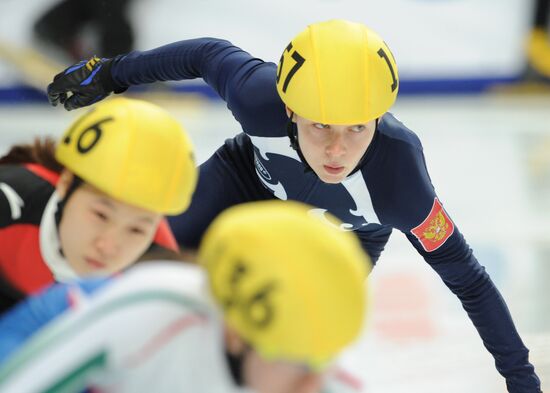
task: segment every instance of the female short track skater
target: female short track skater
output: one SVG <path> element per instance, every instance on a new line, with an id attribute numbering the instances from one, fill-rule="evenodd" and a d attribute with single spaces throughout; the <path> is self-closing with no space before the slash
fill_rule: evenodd
<path id="1" fill-rule="evenodd" d="M 143 101 L 118 98 L 99 104 L 78 118 L 57 143 L 50 140 L 36 142 L 34 146 L 15 146 L 0 162 L 0 309 L 5 310 L 22 298 L 55 281 L 63 281 L 83 276 L 112 274 L 125 268 L 142 256 L 153 245 L 177 251 L 177 245 L 163 215 L 180 214 L 189 204 L 197 176 L 192 147 L 188 137 L 178 121 L 161 108 Z"/>

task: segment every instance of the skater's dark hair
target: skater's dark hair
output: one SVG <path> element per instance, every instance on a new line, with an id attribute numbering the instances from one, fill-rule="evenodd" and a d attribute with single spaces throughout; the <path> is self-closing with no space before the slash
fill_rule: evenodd
<path id="1" fill-rule="evenodd" d="M 22 164 L 33 163 L 41 165 L 55 172 L 60 173 L 64 168 L 55 158 L 56 141 L 50 137 L 37 138 L 34 139 L 33 143 L 27 144 L 14 145 L 3 157 L 0 157 L 0 165 L 5 164 Z"/>

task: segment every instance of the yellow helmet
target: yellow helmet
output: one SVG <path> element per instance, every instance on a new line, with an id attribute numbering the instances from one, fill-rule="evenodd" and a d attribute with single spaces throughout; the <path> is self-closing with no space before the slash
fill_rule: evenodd
<path id="1" fill-rule="evenodd" d="M 197 172 L 192 145 L 188 136 L 178 121 L 162 108 L 144 101 L 124 98 L 114 98 L 95 105 L 90 111 L 79 117 L 65 133 L 56 148 L 56 159 L 64 166 L 87 182 L 113 198 L 132 205 L 163 214 L 177 214 L 185 210 L 188 206 L 197 181 Z"/>
<path id="2" fill-rule="evenodd" d="M 298 202 L 267 201 L 238 205 L 223 212 L 210 226 L 199 249 L 199 259 L 206 268 L 212 293 L 224 312 L 225 321 L 264 358 L 282 360 L 305 364 L 314 369 L 320 369 L 357 336 L 361 329 L 365 311 L 365 281 L 370 261 L 353 234 L 339 229 L 308 213 L 308 207 Z M 330 220 L 339 221 L 330 216 Z"/>
<path id="3" fill-rule="evenodd" d="M 343 20 L 331 20 L 310 25 L 295 37 L 283 52 L 277 70 L 277 90 L 282 100 L 293 112 L 307 119 L 324 124 L 362 124 L 377 118 L 386 112 L 395 102 L 398 91 L 398 73 L 396 64 L 392 54 L 383 40 L 374 32 L 362 24 Z"/>

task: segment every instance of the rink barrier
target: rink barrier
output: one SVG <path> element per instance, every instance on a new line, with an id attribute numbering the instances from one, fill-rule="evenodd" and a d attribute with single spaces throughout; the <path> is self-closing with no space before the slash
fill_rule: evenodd
<path id="1" fill-rule="evenodd" d="M 497 86 L 506 85 L 512 85 L 521 82 L 521 76 L 515 77 L 489 78 L 459 79 L 439 79 L 421 80 L 417 79 L 413 80 L 400 80 L 399 95 L 433 95 L 472 94 L 481 94 Z M 0 103 L 5 104 L 13 103 L 18 104 L 27 103 L 48 102 L 45 93 L 31 87 L 23 85 L 17 85 L 10 87 L 6 87 L 0 88 Z M 220 99 L 219 95 L 211 88 L 204 83 L 171 83 L 162 91 L 177 94 L 188 94 L 197 95 L 202 98 L 215 101 Z M 158 91 L 157 88 L 138 86 L 140 87 L 132 87 L 130 91 L 139 92 Z"/>

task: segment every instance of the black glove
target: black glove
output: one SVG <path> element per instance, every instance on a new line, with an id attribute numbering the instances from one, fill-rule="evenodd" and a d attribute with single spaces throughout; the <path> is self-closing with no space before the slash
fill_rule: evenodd
<path id="1" fill-rule="evenodd" d="M 49 101 L 53 106 L 57 106 L 59 102 L 64 105 L 65 109 L 69 111 L 75 109 L 90 105 L 105 98 L 114 91 L 119 94 L 128 88 L 116 86 L 111 76 L 110 70 L 114 59 L 99 58 L 95 56 L 87 61 L 82 61 L 68 68 L 55 76 L 53 82 L 48 85 L 47 89 L 47 93 Z M 68 93 L 73 93 L 69 97 Z"/>

